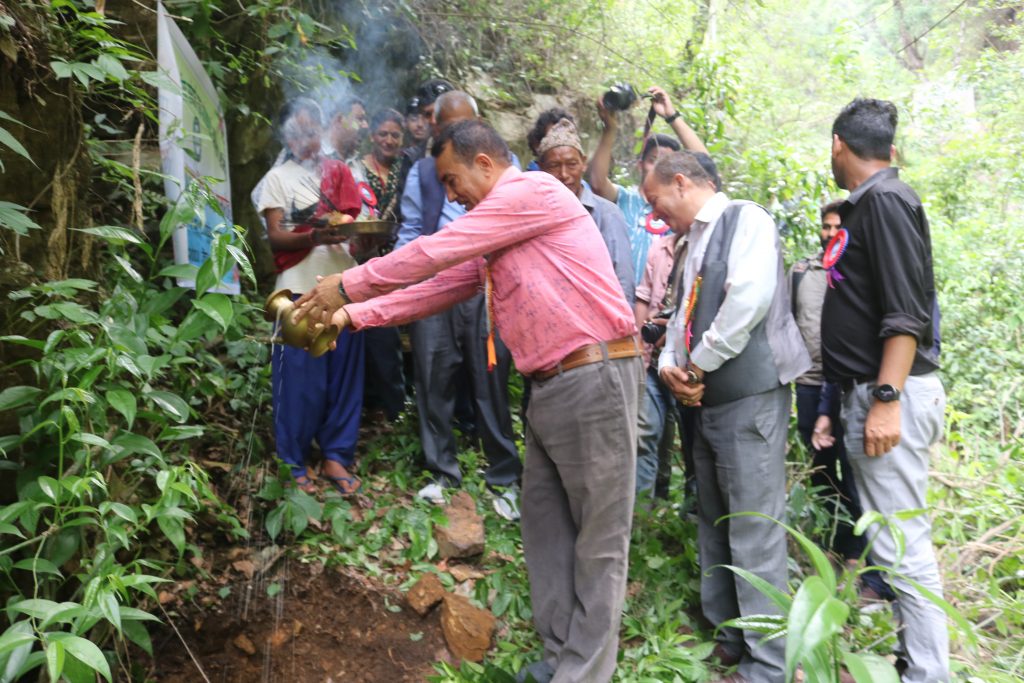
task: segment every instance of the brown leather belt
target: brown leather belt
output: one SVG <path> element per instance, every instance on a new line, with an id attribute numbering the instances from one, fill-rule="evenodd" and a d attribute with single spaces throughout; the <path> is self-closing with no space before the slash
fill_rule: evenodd
<path id="1" fill-rule="evenodd" d="M 530 375 L 530 379 L 537 381 L 544 381 L 569 370 L 586 365 L 602 361 L 622 358 L 637 357 L 641 355 L 639 344 L 634 336 L 628 336 L 613 341 L 591 344 L 581 347 L 570 353 L 552 368 L 535 372 Z"/>

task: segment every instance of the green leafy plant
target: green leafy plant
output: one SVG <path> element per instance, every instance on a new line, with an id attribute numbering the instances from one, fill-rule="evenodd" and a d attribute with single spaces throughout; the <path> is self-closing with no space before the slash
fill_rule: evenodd
<path id="1" fill-rule="evenodd" d="M 790 596 L 756 575 L 740 567 L 724 565 L 769 598 L 780 611 L 779 615 L 757 615 L 729 620 L 723 625 L 762 632 L 766 638 L 786 637 L 785 673 L 787 682 L 794 680 L 798 666 L 802 666 L 807 683 L 839 683 L 841 667 L 845 666 L 858 683 L 898 683 L 899 677 L 894 667 L 880 655 L 868 652 L 854 652 L 842 636 L 857 598 L 857 578 L 866 571 L 880 570 L 899 576 L 940 608 L 960 627 L 971 643 L 975 642 L 972 627 L 948 602 L 911 579 L 888 568 L 865 565 L 856 570 L 845 569 L 839 578 L 823 551 L 799 531 L 760 513 L 744 512 L 724 517 L 747 516 L 762 517 L 782 526 L 806 553 L 813 572 L 801 581 L 794 595 Z M 903 534 L 896 521 L 921 514 L 921 509 L 898 513 L 893 521 L 874 511 L 865 513 L 854 528 L 854 534 L 861 535 L 874 524 L 884 525 L 893 536 L 900 557 L 904 546 Z M 861 565 L 870 550 L 870 542 L 861 559 Z"/>

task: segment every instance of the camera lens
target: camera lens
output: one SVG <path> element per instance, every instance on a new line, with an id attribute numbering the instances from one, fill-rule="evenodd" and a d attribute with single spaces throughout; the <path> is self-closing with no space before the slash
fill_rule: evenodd
<path id="1" fill-rule="evenodd" d="M 617 111 L 625 111 L 638 99 L 632 86 L 627 83 L 619 83 L 612 86 L 602 97 L 602 101 L 606 109 Z"/>
<path id="2" fill-rule="evenodd" d="M 643 341 L 649 344 L 655 344 L 666 333 L 666 327 L 652 322 L 648 322 L 643 324 L 640 331 Z"/>

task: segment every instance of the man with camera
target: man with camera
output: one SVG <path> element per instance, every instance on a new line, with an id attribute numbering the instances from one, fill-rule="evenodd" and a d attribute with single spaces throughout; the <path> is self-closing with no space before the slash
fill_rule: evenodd
<path id="1" fill-rule="evenodd" d="M 652 99 L 649 116 L 660 116 L 671 126 L 678 140 L 664 134 L 651 134 L 646 136 L 637 166 L 640 177 L 640 186 L 627 187 L 613 183 L 609 177 L 612 164 L 612 154 L 619 128 L 617 114 L 630 108 L 639 99 L 632 87 L 626 84 L 617 84 L 597 101 L 598 114 L 605 126 L 590 166 L 588 179 L 595 194 L 617 204 L 625 217 L 631 248 L 634 272 L 638 282 L 646 266 L 648 251 L 655 241 L 668 232 L 668 227 L 654 217 L 642 190 L 643 182 L 663 152 L 680 151 L 680 142 L 685 150 L 707 154 L 707 148 L 674 107 L 666 91 L 658 86 L 652 86 L 642 97 Z"/>
<path id="2" fill-rule="evenodd" d="M 781 527 L 765 517 L 744 515 L 722 520 L 732 513 L 757 512 L 780 521 L 785 515 L 785 451 L 790 403 L 789 383 L 810 367 L 810 360 L 790 310 L 778 232 L 770 213 L 752 202 L 731 200 L 713 188 L 710 177 L 691 153 L 663 155 L 642 186 L 656 216 L 687 236 L 687 251 L 683 260 L 680 304 L 668 326 L 666 343 L 659 359 L 659 375 L 682 404 L 697 407 L 694 451 L 697 481 L 698 537 L 701 567 L 701 597 L 703 613 L 718 629 L 716 653 L 723 663 L 739 663 L 739 672 L 722 680 L 734 682 L 780 683 L 784 680 L 785 648 L 783 638 L 764 640 L 760 632 L 721 626 L 732 618 L 778 613 L 777 607 L 755 587 L 723 566 L 733 565 L 751 572 L 781 590 L 786 590 L 786 537 Z"/>

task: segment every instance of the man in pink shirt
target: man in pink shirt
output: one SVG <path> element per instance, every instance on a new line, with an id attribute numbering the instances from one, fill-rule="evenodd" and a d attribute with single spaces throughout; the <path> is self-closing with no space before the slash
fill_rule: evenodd
<path id="1" fill-rule="evenodd" d="M 544 643 L 544 658 L 527 669 L 537 681 L 604 683 L 612 678 L 616 662 L 620 616 L 625 594 L 635 475 L 637 402 L 642 372 L 635 322 L 592 218 L 572 193 L 556 179 L 546 173 L 522 173 L 510 165 L 508 146 L 491 127 L 479 121 L 462 121 L 447 128 L 432 148 L 449 199 L 466 205 L 469 213 L 451 222 L 444 231 L 415 240 L 402 249 L 336 276 L 329 276 L 298 302 L 305 313 L 357 328 L 401 324 L 436 313 L 485 289 L 492 317 L 519 370 L 533 380 L 533 394 L 529 405 L 521 524 L 536 627 Z"/>

